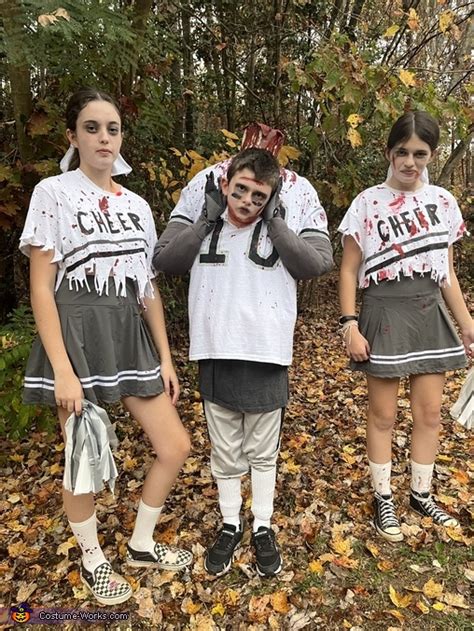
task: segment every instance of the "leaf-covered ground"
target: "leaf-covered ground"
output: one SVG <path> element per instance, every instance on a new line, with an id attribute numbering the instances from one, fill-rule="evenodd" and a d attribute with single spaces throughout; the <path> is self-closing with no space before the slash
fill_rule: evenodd
<path id="1" fill-rule="evenodd" d="M 443 429 L 436 469 L 435 489 L 439 501 L 459 518 L 463 528 L 443 531 L 408 510 L 410 411 L 405 395 L 400 400 L 398 425 L 395 433 L 393 486 L 403 523 L 404 542 L 392 545 L 378 538 L 370 524 L 370 487 L 365 457 L 364 434 L 366 391 L 363 377 L 349 372 L 336 326 L 335 280 L 332 276 L 320 285 L 321 299 L 316 311 L 299 317 L 295 341 L 295 359 L 291 374 L 292 398 L 286 415 L 279 468 L 274 523 L 286 565 L 277 578 L 263 580 L 255 574 L 247 530 L 232 571 L 222 578 L 212 578 L 203 570 L 203 553 L 219 526 L 215 489 L 208 465 L 209 444 L 195 382 L 195 369 L 187 364 L 185 348 L 175 350 L 183 390 L 179 407 L 184 422 L 192 436 L 193 451 L 167 504 L 166 512 L 156 532 L 158 540 L 191 548 L 196 558 L 190 572 L 183 573 L 130 569 L 123 563 L 126 541 L 131 534 L 142 481 L 153 455 L 134 422 L 115 409 L 120 446 L 116 454 L 120 474 L 115 497 L 104 491 L 97 499 L 101 538 L 108 559 L 132 582 L 134 598 L 112 610 L 131 614 L 122 629 L 338 629 L 471 629 L 469 594 L 474 578 L 474 560 L 469 557 L 473 506 L 469 488 L 474 466 L 469 460 L 469 434 L 449 417 L 449 407 L 457 397 L 464 373 L 449 377 L 443 404 Z M 8 444 L 1 483 L 1 512 L 0 608 L 26 601 L 31 606 L 102 610 L 87 594 L 78 578 L 78 553 L 60 505 L 63 449 L 61 438 L 37 433 L 19 444 Z M 249 481 L 244 484 L 244 510 L 250 519 Z"/>

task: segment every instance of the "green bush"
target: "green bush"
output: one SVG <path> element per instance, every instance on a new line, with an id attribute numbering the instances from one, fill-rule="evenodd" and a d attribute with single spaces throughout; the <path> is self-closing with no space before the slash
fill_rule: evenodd
<path id="1" fill-rule="evenodd" d="M 23 305 L 13 311 L 10 315 L 6 324 L 0 327 L 0 436 L 7 436 L 11 438 L 21 438 L 33 425 L 37 428 L 50 430 L 55 423 L 51 410 L 39 406 L 23 405 L 22 400 L 22 392 L 25 366 L 36 331 L 33 315 L 30 308 Z"/>

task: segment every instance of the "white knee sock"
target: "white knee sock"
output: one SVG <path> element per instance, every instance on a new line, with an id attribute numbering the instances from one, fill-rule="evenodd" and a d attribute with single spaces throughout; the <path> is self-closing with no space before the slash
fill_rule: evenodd
<path id="1" fill-rule="evenodd" d="M 82 552 L 82 561 L 85 568 L 91 572 L 104 562 L 107 561 L 100 546 L 97 533 L 97 522 L 95 511 L 90 518 L 82 522 L 68 522 Z"/>
<path id="2" fill-rule="evenodd" d="M 273 507 L 276 477 L 276 465 L 268 470 L 262 471 L 251 467 L 252 501 L 251 511 L 254 517 L 253 532 L 256 532 L 260 526 L 270 527 L 271 519 L 273 512 Z"/>
<path id="3" fill-rule="evenodd" d="M 384 464 L 375 463 L 369 460 L 369 464 L 374 491 L 382 495 L 391 495 L 391 488 L 390 484 L 391 480 L 391 461 Z"/>
<path id="4" fill-rule="evenodd" d="M 216 478 L 219 497 L 219 506 L 225 524 L 235 525 L 238 529 L 240 526 L 240 510 L 242 502 L 241 491 L 241 480 L 239 476 L 234 478 Z"/>
<path id="5" fill-rule="evenodd" d="M 430 464 L 420 464 L 412 460 L 411 461 L 411 489 L 417 493 L 425 493 L 430 491 L 432 478 L 434 469 L 434 463 Z"/>
<path id="6" fill-rule="evenodd" d="M 132 549 L 138 551 L 153 551 L 155 546 L 153 535 L 156 524 L 157 523 L 163 508 L 163 506 L 159 507 L 152 507 L 145 504 L 141 498 L 139 505 L 134 530 L 131 539 L 129 540 L 129 544 Z"/>

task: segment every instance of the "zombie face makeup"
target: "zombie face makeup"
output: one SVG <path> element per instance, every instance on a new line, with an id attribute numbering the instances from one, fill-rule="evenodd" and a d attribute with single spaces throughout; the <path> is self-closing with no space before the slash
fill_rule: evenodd
<path id="1" fill-rule="evenodd" d="M 272 193 L 272 190 L 270 185 L 255 179 L 255 174 L 249 169 L 243 169 L 235 174 L 229 182 L 223 178 L 221 185 L 223 193 L 227 196 L 229 222 L 240 228 L 253 223 L 263 210 Z"/>
<path id="2" fill-rule="evenodd" d="M 422 172 L 431 161 L 433 157 L 433 153 L 429 145 L 423 141 L 414 133 L 407 141 L 396 145 L 389 151 L 387 150 L 386 157 L 390 162 L 392 169 L 392 174 L 387 184 L 392 187 L 399 190 L 414 191 L 424 185 L 420 178 Z"/>

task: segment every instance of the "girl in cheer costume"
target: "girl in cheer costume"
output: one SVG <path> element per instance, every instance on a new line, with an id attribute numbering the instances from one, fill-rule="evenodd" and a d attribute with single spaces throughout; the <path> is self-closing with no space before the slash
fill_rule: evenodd
<path id="1" fill-rule="evenodd" d="M 443 526 L 456 526 L 458 521 L 436 504 L 430 492 L 439 436 L 441 403 L 446 371 L 464 367 L 474 338 L 474 324 L 465 304 L 453 266 L 453 245 L 466 231 L 457 202 L 446 189 L 428 183 L 427 166 L 433 158 L 439 141 L 438 123 L 424 111 L 406 113 L 397 120 L 390 131 L 385 152 L 390 164 L 387 180 L 383 184 L 369 188 L 357 196 L 339 226 L 344 246 L 340 278 L 341 325 L 351 368 L 366 373 L 368 390 L 367 450 L 374 491 L 374 524 L 378 533 L 389 541 L 401 541 L 403 536 L 391 492 L 391 452 L 392 432 L 396 417 L 399 379 L 408 375 L 413 425 L 411 444 L 411 480 L 410 507 L 423 516 L 431 517 L 434 523 Z M 356 315 L 356 286 L 364 290 L 360 317 Z M 445 302 L 461 330 L 461 342 L 449 317 Z"/>
<path id="2" fill-rule="evenodd" d="M 151 260 L 157 238 L 151 211 L 145 200 L 115 182 L 111 176 L 128 173 L 131 169 L 120 156 L 122 140 L 121 115 L 110 95 L 88 88 L 77 91 L 70 99 L 66 111 L 67 135 L 72 146 L 61 163 L 63 174 L 43 179 L 34 190 L 20 243 L 20 250 L 30 258 L 31 302 L 39 335 L 33 346 L 26 370 L 24 402 L 56 406 L 62 429 L 71 413 L 81 414 L 82 400 L 108 403 L 120 401 L 141 426 L 151 442 L 156 458 L 146 476 L 133 534 L 127 546 L 127 562 L 132 565 L 176 569 L 189 565 L 193 555 L 183 550 L 173 550 L 153 540 L 153 532 L 166 498 L 189 452 L 190 442 L 175 409 L 179 388 L 169 349 L 160 294 L 155 284 Z M 81 578 L 101 604 L 122 603 L 132 595 L 131 587 L 124 578 L 114 573 L 99 544 L 93 494 L 74 495 L 63 488 L 64 506 L 71 528 L 82 551 Z"/>

